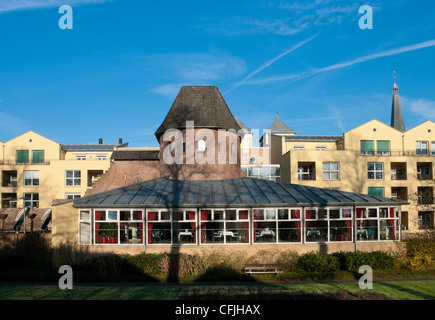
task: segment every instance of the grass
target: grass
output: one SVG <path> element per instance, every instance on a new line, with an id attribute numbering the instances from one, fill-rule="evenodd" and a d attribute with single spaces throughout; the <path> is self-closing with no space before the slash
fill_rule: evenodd
<path id="1" fill-rule="evenodd" d="M 353 293 L 362 291 L 355 280 L 346 282 L 314 283 L 306 283 L 258 284 L 260 283 L 231 285 L 183 284 L 75 284 L 72 290 L 61 290 L 57 285 L 21 284 L 0 284 L 0 300 L 177 300 L 189 294 L 199 295 L 222 294 L 262 294 L 305 293 L 309 294 L 318 293 L 322 294 L 346 290 Z M 435 300 L 435 280 L 416 280 L 412 281 L 392 281 L 374 282 L 372 291 L 383 294 L 395 300 Z"/>

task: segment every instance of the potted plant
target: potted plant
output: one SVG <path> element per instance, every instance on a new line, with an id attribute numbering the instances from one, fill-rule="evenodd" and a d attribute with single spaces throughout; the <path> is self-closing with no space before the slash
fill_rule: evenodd
<path id="1" fill-rule="evenodd" d="M 117 223 L 100 223 L 99 230 L 99 235 L 101 240 L 100 243 L 116 243 L 116 241 L 118 233 L 118 228 Z"/>

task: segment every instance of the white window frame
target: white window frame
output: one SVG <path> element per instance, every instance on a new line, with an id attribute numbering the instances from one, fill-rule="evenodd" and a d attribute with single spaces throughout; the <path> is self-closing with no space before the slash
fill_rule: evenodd
<path id="1" fill-rule="evenodd" d="M 323 180 L 332 181 L 340 180 L 340 162 L 336 161 L 326 161 L 322 163 L 323 176 L 322 174 Z M 331 169 L 330 163 L 331 165 L 332 163 L 336 163 L 337 165 L 337 169 Z M 329 164 L 329 170 L 325 170 L 325 164 Z M 337 174 L 337 178 L 332 178 L 332 174 L 335 173 Z M 328 174 L 329 178 L 325 178 L 325 173 Z"/>
<path id="2" fill-rule="evenodd" d="M 80 187 L 81 185 L 81 170 L 65 170 L 65 186 L 68 187 Z M 80 177 L 75 177 L 75 172 L 79 172 L 80 173 Z M 67 174 L 68 172 L 72 172 L 72 176 L 71 177 L 67 177 Z M 70 185 L 67 184 L 67 180 L 72 180 L 72 184 Z M 79 181 L 79 184 L 75 184 L 75 181 Z"/>
<path id="3" fill-rule="evenodd" d="M 23 179 L 24 179 L 23 183 L 24 187 L 35 187 L 39 186 L 40 179 L 39 178 L 39 171 L 37 170 L 25 170 L 23 174 Z M 30 184 L 26 184 L 26 180 L 30 180 Z M 38 181 L 37 182 L 37 183 L 34 182 Z"/>
<path id="4" fill-rule="evenodd" d="M 367 162 L 367 174 L 368 180 L 384 180 L 384 163 L 382 162 Z M 381 164 L 382 167 L 379 171 L 376 167 L 377 164 Z M 381 178 L 377 178 L 377 173 L 381 172 L 382 176 Z M 369 170 L 369 164 L 373 164 L 373 170 Z M 373 173 L 373 178 L 369 178 L 369 173 Z"/>
<path id="5" fill-rule="evenodd" d="M 89 209 L 85 210 L 79 210 L 78 232 L 79 232 L 78 240 L 78 244 L 81 245 L 91 245 L 93 240 L 93 236 L 92 238 L 94 228 L 92 226 L 92 219 L 93 211 Z M 89 227 L 89 233 L 88 237 L 89 237 L 88 241 L 82 241 L 83 236 L 82 234 L 83 226 L 86 225 Z M 81 214 L 83 213 L 87 213 L 89 217 L 87 217 Z"/>
<path id="6" fill-rule="evenodd" d="M 70 200 L 79 198 L 81 197 L 81 193 L 65 193 L 65 199 L 70 199 Z"/>
<path id="7" fill-rule="evenodd" d="M 429 142 L 427 141 L 416 141 L 416 155 L 419 156 L 428 156 L 429 154 Z M 424 143 L 426 146 L 426 153 L 423 153 L 423 147 Z"/>
<path id="8" fill-rule="evenodd" d="M 29 192 L 25 192 L 27 193 L 23 193 L 23 197 L 27 197 L 31 199 L 27 200 L 24 200 L 23 198 L 24 203 L 24 207 L 28 206 L 26 204 L 30 203 L 31 208 L 39 208 L 39 193 Z M 38 195 L 38 199 L 36 200 L 34 199 L 35 195 Z"/>

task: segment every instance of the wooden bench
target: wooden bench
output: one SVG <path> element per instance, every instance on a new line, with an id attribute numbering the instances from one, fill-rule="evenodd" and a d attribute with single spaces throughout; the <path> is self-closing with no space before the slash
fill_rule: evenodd
<path id="1" fill-rule="evenodd" d="M 245 273 L 253 274 L 254 273 L 273 273 L 277 274 L 283 272 L 282 265 L 280 264 L 245 264 L 244 269 Z"/>

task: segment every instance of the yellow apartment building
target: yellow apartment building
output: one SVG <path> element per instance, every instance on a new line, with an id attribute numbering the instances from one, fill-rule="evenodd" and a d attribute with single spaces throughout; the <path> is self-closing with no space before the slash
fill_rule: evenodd
<path id="1" fill-rule="evenodd" d="M 83 196 L 110 166 L 110 156 L 115 149 L 128 146 L 128 144 L 123 144 L 120 138 L 119 144 L 103 144 L 101 138 L 98 144 L 66 145 L 60 144 L 32 131 L 27 132 L 8 141 L 0 143 L 2 148 L 0 162 L 0 201 L 1 205 L 0 209 L 3 219 L 10 226 L 22 208 L 30 207 L 36 215 L 40 215 L 50 209 L 54 199 L 71 199 Z"/>
<path id="2" fill-rule="evenodd" d="M 391 126 L 374 119 L 339 136 L 313 136 L 290 134 L 285 135 L 272 132 L 264 139 L 270 139 L 271 157 L 271 163 L 280 165 L 281 173 L 281 181 L 296 184 L 360 193 L 377 196 L 405 200 L 410 204 L 402 206 L 401 213 L 401 226 L 404 233 L 421 231 L 434 228 L 434 187 L 435 125 L 434 121 L 427 121 L 409 130 L 405 130 L 398 92 L 398 86 L 394 83 L 391 122 Z"/>

